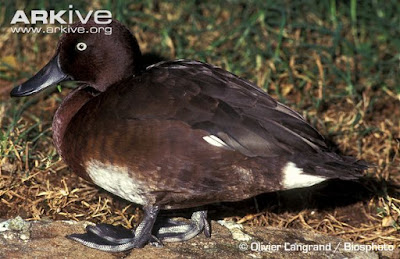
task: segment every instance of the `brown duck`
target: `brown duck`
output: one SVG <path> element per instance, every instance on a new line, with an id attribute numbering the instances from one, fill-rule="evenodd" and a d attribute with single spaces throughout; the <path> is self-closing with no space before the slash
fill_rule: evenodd
<path id="1" fill-rule="evenodd" d="M 188 240 L 202 231 L 210 237 L 210 229 L 207 219 L 207 211 L 203 209 L 194 212 L 189 224 L 166 219 L 159 228 L 153 228 L 159 211 L 173 209 L 196 207 L 218 202 L 238 201 L 267 192 L 311 186 L 329 179 L 350 180 L 360 178 L 366 166 L 352 158 L 339 155 L 330 150 L 323 137 L 296 112 L 275 100 L 252 83 L 213 65 L 191 60 L 179 60 L 162 62 L 146 67 L 142 67 L 142 56 L 136 40 L 127 28 L 115 20 L 110 25 L 100 25 L 90 22 L 74 26 L 92 27 L 112 27 L 112 35 L 71 33 L 61 36 L 55 55 L 49 63 L 30 79 L 12 90 L 11 96 L 27 96 L 64 81 L 72 80 L 80 83 L 63 101 L 55 114 L 53 124 L 54 142 L 58 152 L 72 170 L 84 178 L 112 193 L 136 204 L 142 205 L 145 213 L 144 218 L 137 228 L 128 232 L 103 224 L 88 227 L 86 234 L 74 234 L 69 237 L 91 247 L 107 251 L 123 251 L 144 246 L 149 242 L 160 245 L 164 242 Z"/>

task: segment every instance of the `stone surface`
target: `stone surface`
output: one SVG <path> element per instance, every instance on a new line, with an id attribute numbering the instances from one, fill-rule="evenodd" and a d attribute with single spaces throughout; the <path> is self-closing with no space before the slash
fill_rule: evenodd
<path id="1" fill-rule="evenodd" d="M 60 221 L 47 221 L 25 222 L 19 217 L 0 223 L 0 258 L 98 258 L 169 258 L 372 258 L 398 258 L 399 254 L 398 250 L 382 252 L 351 251 L 356 248 L 345 250 L 344 248 L 346 241 L 338 238 L 314 233 L 309 231 L 267 227 L 246 227 L 233 223 L 221 222 L 224 226 L 212 221 L 212 238 L 207 238 L 202 235 L 184 243 L 166 243 L 164 247 L 160 248 L 148 246 L 142 249 L 136 249 L 128 253 L 107 253 L 85 247 L 66 238 L 65 235 L 74 233 L 83 232 L 88 222 Z M 287 251 L 309 248 L 309 250 L 317 247 L 314 245 L 323 245 L 317 251 Z M 254 251 L 263 249 L 265 251 Z M 347 243 L 354 246 L 354 243 Z"/>

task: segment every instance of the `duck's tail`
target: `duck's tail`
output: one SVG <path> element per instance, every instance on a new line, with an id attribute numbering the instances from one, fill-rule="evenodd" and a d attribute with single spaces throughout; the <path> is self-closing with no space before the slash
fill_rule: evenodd
<path id="1" fill-rule="evenodd" d="M 358 160 L 357 158 L 349 156 L 343 156 L 332 152 L 328 152 L 316 156 L 312 161 L 299 161 L 299 166 L 303 167 L 303 171 L 307 174 L 326 178 L 327 179 L 355 180 L 363 177 L 366 170 L 373 166 L 362 160 Z"/>

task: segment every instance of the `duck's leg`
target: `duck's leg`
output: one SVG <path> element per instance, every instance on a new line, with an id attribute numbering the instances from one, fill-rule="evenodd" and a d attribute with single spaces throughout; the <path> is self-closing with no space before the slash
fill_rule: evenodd
<path id="1" fill-rule="evenodd" d="M 90 226 L 86 227 L 87 233 L 83 234 L 75 234 L 68 236 L 68 237 L 81 243 L 89 247 L 105 251 L 114 252 L 125 251 L 139 246 L 134 246 L 135 237 L 139 228 L 146 219 L 146 209 L 145 212 L 145 217 L 140 225 L 133 231 L 107 224 L 99 224 L 95 226 Z M 207 211 L 198 211 L 193 213 L 189 223 L 187 223 L 170 219 L 163 219 L 157 222 L 157 226 L 154 226 L 155 234 L 151 236 L 147 243 L 157 246 L 163 246 L 161 241 L 170 242 L 179 242 L 188 240 L 196 236 L 203 231 L 207 237 L 211 237 L 211 231 L 210 226 L 207 220 Z"/>
<path id="2" fill-rule="evenodd" d="M 156 238 L 152 236 L 152 230 L 159 211 L 159 206 L 150 206 L 144 208 L 144 217 L 142 221 L 135 230 L 131 237 L 126 231 L 122 231 L 116 227 L 112 227 L 108 225 L 102 224 L 97 227 L 89 227 L 87 233 L 83 234 L 73 234 L 66 237 L 70 238 L 86 246 L 96 249 L 109 252 L 119 252 L 126 251 L 131 249 L 144 247 L 148 242 L 155 242 L 157 245 L 162 243 Z M 119 237 L 121 233 L 123 233 L 123 238 Z"/>
<path id="3" fill-rule="evenodd" d="M 153 228 L 154 239 L 151 243 L 155 245 L 161 246 L 160 241 L 171 242 L 179 242 L 188 240 L 196 236 L 203 231 L 206 237 L 210 237 L 211 233 L 210 226 L 207 220 L 207 211 L 198 211 L 193 213 L 189 223 L 170 219 L 158 219 Z M 88 226 L 87 230 L 93 234 L 98 236 L 98 238 L 105 240 L 114 244 L 123 244 L 129 242 L 133 238 L 133 234 L 128 230 L 106 224 L 99 224 L 95 226 Z"/>
<path id="4" fill-rule="evenodd" d="M 204 231 L 205 237 L 211 237 L 211 231 L 210 226 L 207 220 L 207 211 L 205 210 L 203 211 L 197 211 L 192 214 L 191 218 L 189 223 L 182 222 L 169 219 L 162 221 L 156 223 L 155 230 L 156 228 L 155 235 L 159 240 L 167 242 L 179 242 L 188 240 L 196 236 L 200 233 Z M 161 226 L 157 229 L 157 226 Z"/>

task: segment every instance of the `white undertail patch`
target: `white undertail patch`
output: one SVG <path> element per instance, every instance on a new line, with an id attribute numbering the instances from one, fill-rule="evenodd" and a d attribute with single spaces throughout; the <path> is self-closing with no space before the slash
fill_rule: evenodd
<path id="1" fill-rule="evenodd" d="M 208 143 L 211 145 L 218 147 L 222 147 L 229 148 L 229 146 L 219 138 L 214 135 L 210 135 L 208 136 L 204 136 L 203 139 Z"/>
<path id="2" fill-rule="evenodd" d="M 328 180 L 326 178 L 319 176 L 309 175 L 304 173 L 302 169 L 297 167 L 295 163 L 291 162 L 288 162 L 282 171 L 283 173 L 283 179 L 282 184 L 285 189 L 291 189 L 295 188 L 308 187 L 317 184 L 326 180 Z"/>
<path id="3" fill-rule="evenodd" d="M 127 167 L 119 166 L 108 163 L 103 163 L 99 161 L 91 160 L 85 164 L 86 170 L 88 174 L 94 183 L 104 189 L 120 197 L 137 204 L 143 205 L 147 204 L 146 193 L 148 193 L 143 182 L 133 178 L 129 173 Z"/>

